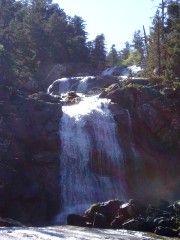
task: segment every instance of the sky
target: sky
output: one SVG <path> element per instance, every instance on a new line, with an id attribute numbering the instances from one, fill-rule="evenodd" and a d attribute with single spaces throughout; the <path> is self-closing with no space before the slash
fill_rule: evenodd
<path id="1" fill-rule="evenodd" d="M 157 9 L 162 0 L 104 0 L 54 0 L 53 2 L 59 4 L 60 8 L 64 9 L 65 13 L 71 16 L 77 15 L 81 17 L 85 21 L 86 27 L 86 32 L 88 32 L 88 40 L 94 40 L 96 36 L 102 33 L 105 35 L 106 45 L 107 52 L 109 51 L 112 45 L 115 44 L 116 50 L 120 50 L 125 47 L 125 42 L 127 41 L 131 42 L 133 38 L 133 34 L 135 31 L 140 30 L 143 32 L 143 24 L 145 27 L 147 35 L 149 32 L 149 27 L 152 26 L 152 19 Z"/>

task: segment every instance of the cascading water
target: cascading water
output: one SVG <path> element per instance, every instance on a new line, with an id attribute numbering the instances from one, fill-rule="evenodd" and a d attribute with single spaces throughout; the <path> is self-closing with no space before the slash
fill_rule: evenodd
<path id="1" fill-rule="evenodd" d="M 96 95 L 92 97 L 85 97 L 83 101 L 76 105 L 64 106 L 63 111 L 64 113 L 61 122 L 61 128 L 60 132 L 62 144 L 62 150 L 60 158 L 61 159 L 60 182 L 62 201 L 63 208 L 62 209 L 63 214 L 61 214 L 57 217 L 58 221 L 64 221 L 64 214 L 66 215 L 73 212 L 77 213 L 81 213 L 92 203 L 100 201 L 104 201 L 115 198 L 126 198 L 126 183 L 124 182 L 123 171 L 123 164 L 124 158 L 120 143 L 117 138 L 116 125 L 109 109 L 108 108 L 109 101 L 105 99 L 98 99 Z"/>
<path id="2" fill-rule="evenodd" d="M 82 96 L 82 101 L 78 104 L 63 106 L 63 116 L 60 125 L 61 150 L 60 161 L 60 186 L 62 206 L 61 213 L 57 216 L 55 221 L 59 223 L 65 223 L 66 216 L 70 213 L 82 214 L 90 205 L 96 202 L 105 201 L 116 198 L 121 199 L 127 199 L 127 184 L 125 178 L 125 163 L 126 157 L 123 151 L 123 140 L 118 136 L 117 138 L 117 130 L 116 123 L 109 109 L 110 100 L 105 99 L 101 99 L 96 96 Z M 78 80 L 77 89 L 86 91 L 87 79 L 90 83 L 94 81 L 94 77 L 86 77 L 80 81 Z M 63 84 L 65 81 L 63 78 Z"/>

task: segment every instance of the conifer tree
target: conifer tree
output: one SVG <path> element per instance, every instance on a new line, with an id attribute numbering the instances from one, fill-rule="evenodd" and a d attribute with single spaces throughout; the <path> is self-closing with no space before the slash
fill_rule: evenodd
<path id="1" fill-rule="evenodd" d="M 174 0 L 162 1 L 161 7 L 162 11 L 157 10 L 156 14 L 153 20 L 153 26 L 149 37 L 148 56 L 148 66 L 151 73 L 155 68 L 158 68 L 158 76 L 163 75 L 167 81 L 168 80 L 180 77 L 179 65 L 180 55 L 180 16 L 179 18 L 180 10 L 180 4 L 178 0 L 173 1 Z M 167 8 L 166 19 L 165 17 L 165 13 L 164 11 L 165 7 Z"/>
<path id="2" fill-rule="evenodd" d="M 150 35 L 149 37 L 148 56 L 147 60 L 148 62 L 148 66 L 150 70 L 151 71 L 152 71 L 156 68 L 158 69 L 158 73 L 159 77 L 162 73 L 162 68 L 163 68 L 162 64 L 162 60 L 163 44 L 163 36 L 162 38 L 163 30 L 162 19 L 160 13 L 158 9 L 153 20 L 153 26 L 151 29 Z"/>
<path id="3" fill-rule="evenodd" d="M 165 37 L 166 52 L 167 50 L 166 57 L 166 63 L 165 74 L 166 80 L 172 80 L 176 78 L 180 78 L 180 70 L 179 66 L 180 58 L 180 2 L 178 1 L 169 1 L 169 3 L 167 7 L 167 15 L 168 13 L 167 20 L 167 24 L 165 29 L 165 33 L 166 39 Z"/>
<path id="4" fill-rule="evenodd" d="M 106 66 L 106 53 L 105 42 L 105 38 L 104 34 L 100 34 L 102 35 L 97 35 L 94 41 L 93 42 L 93 47 L 91 51 L 91 63 L 94 68 L 98 70 L 103 70 Z"/>
<path id="5" fill-rule="evenodd" d="M 145 64 L 145 49 L 144 42 L 141 31 L 139 30 L 137 31 L 135 31 L 133 35 L 132 46 L 136 51 L 135 52 L 137 51 L 136 55 L 139 55 L 140 57 L 139 62 L 141 65 Z"/>
<path id="6" fill-rule="evenodd" d="M 119 60 L 118 53 L 115 47 L 115 44 L 113 44 L 110 51 L 107 56 L 107 64 L 110 68 L 111 67 L 118 65 Z"/>

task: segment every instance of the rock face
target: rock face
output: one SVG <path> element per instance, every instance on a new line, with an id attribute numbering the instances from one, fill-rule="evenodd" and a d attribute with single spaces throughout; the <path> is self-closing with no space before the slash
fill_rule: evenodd
<path id="1" fill-rule="evenodd" d="M 40 225 L 48 223 L 57 212 L 59 207 L 59 188 L 58 184 L 59 172 L 59 155 L 60 143 L 58 131 L 59 131 L 59 120 L 62 114 L 61 106 L 58 101 L 46 94 L 42 94 L 25 97 L 10 89 L 6 88 L 0 88 L 0 187 L 0 217 L 9 218 L 22 222 L 23 224 Z"/>
<path id="2" fill-rule="evenodd" d="M 100 94 L 100 97 L 105 97 L 111 99 L 113 103 L 110 107 L 118 126 L 118 134 L 125 139 L 124 148 L 126 152 L 127 158 L 126 162 L 127 166 L 127 176 L 130 176 L 130 189 L 139 189 L 138 194 L 146 192 L 146 198 L 155 199 L 162 197 L 167 199 L 174 200 L 179 196 L 180 182 L 179 172 L 180 172 L 179 158 L 180 154 L 180 91 L 179 89 L 168 91 L 164 91 L 164 87 L 151 86 L 151 85 L 144 86 L 130 83 L 121 86 L 117 85 L 110 87 Z M 137 152 L 137 162 L 135 167 L 132 155 L 129 153 L 130 145 L 132 142 Z M 122 118 L 123 112 L 129 111 L 129 116 L 131 120 L 131 133 L 127 134 L 128 127 L 126 118 Z M 153 191 L 147 190 L 147 185 L 149 189 L 153 189 Z M 131 139 L 126 138 L 131 135 Z M 137 174 L 139 179 L 137 182 Z M 140 197 L 135 194 L 135 197 Z"/>

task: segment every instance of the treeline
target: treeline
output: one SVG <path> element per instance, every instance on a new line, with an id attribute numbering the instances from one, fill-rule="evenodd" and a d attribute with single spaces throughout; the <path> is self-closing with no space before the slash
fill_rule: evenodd
<path id="1" fill-rule="evenodd" d="M 152 21 L 152 26 L 150 29 L 150 34 L 147 36 L 144 28 L 144 32 L 139 30 L 134 32 L 133 38 L 131 43 L 127 42 L 126 41 L 124 49 L 117 51 L 113 44 L 111 50 L 107 56 L 107 62 L 109 66 L 122 65 L 129 65 L 138 64 L 145 69 L 144 76 L 150 77 L 157 76 L 163 80 L 170 82 L 180 78 L 180 12 L 180 0 L 162 0 Z"/>
<path id="2" fill-rule="evenodd" d="M 176 79 L 176 78 L 180 79 L 180 0 L 163 0 L 159 7 L 153 19 L 153 25 L 151 29 L 150 36 L 148 37 L 147 52 L 147 61 L 148 71 L 151 73 L 153 69 L 157 69 L 157 73 L 159 76 L 163 76 L 165 80 L 170 82 Z"/>
<path id="3" fill-rule="evenodd" d="M 157 69 L 157 74 L 168 79 L 180 78 L 179 58 L 180 54 L 180 5 L 179 0 L 164 0 L 154 17 L 151 31 L 149 36 L 139 30 L 134 32 L 132 43 L 126 42 L 124 48 L 118 52 L 113 44 L 108 54 L 106 48 L 105 36 L 102 34 L 98 35 L 93 41 L 88 41 L 85 22 L 80 16 L 68 16 L 58 4 L 52 3 L 52 0 L 23 0 L 19 1 L 11 0 L 0 0 L 0 80 L 7 85 L 17 85 L 30 80 L 42 80 L 45 71 L 53 64 L 70 63 L 75 63 L 96 71 L 100 71 L 108 67 L 119 65 L 129 65 L 138 64 L 145 68 L 146 75 L 152 75 L 154 70 Z"/>
<path id="4" fill-rule="evenodd" d="M 98 70 L 101 70 L 105 68 L 106 51 L 105 48 L 105 38 L 103 34 L 98 35 L 94 41 L 87 42 L 87 37 L 88 33 L 85 30 L 85 21 L 79 16 L 70 17 L 60 8 L 58 4 L 53 4 L 51 0 L 23 0 L 19 1 L 11 0 L 0 0 L 0 79 L 7 84 L 16 84 L 35 79 L 37 80 L 41 78 L 48 65 L 59 63 L 68 63 L 85 64 Z"/>

